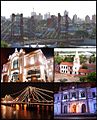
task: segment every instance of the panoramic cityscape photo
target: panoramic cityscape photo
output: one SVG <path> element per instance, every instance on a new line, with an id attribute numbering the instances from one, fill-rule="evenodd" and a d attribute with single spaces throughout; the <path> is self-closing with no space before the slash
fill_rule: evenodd
<path id="1" fill-rule="evenodd" d="M 97 92 L 96 81 L 97 83 L 96 74 L 96 62 L 97 58 L 96 45 L 96 1 L 1 1 L 1 57 L 1 90 L 0 94 L 1 98 L 0 102 L 1 118 L 7 120 L 11 119 L 26 120 L 97 120 Z"/>
<path id="2" fill-rule="evenodd" d="M 40 47 L 59 47 L 88 46 L 95 46 L 96 44 L 96 5 L 95 1 L 54 1 L 5 1 L 1 1 L 1 47 L 33 47 L 31 48 Z"/>

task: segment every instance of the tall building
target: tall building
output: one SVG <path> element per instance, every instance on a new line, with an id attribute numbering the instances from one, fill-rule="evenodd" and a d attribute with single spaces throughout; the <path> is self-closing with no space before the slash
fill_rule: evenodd
<path id="1" fill-rule="evenodd" d="M 87 15 L 85 18 L 85 22 L 88 23 L 90 23 L 90 17 Z"/>
<path id="2" fill-rule="evenodd" d="M 45 14 L 44 15 L 44 20 L 48 20 L 46 19 L 51 18 L 50 12 Z"/>
<path id="3" fill-rule="evenodd" d="M 39 21 L 43 20 L 43 17 L 40 12 L 38 16 L 37 14 L 37 20 Z"/>
<path id="4" fill-rule="evenodd" d="M 33 51 L 27 54 L 24 53 L 26 52 L 22 49 L 21 48 L 19 52 L 16 48 L 15 51 L 12 55 L 9 56 L 8 61 L 8 62 L 3 65 L 2 73 L 2 77 L 1 81 L 4 82 L 30 82 L 28 81 L 37 82 L 35 81 L 40 82 L 49 82 L 53 81 L 53 58 L 51 58 L 47 59 L 44 55 L 42 51 L 39 49 L 35 51 Z"/>
<path id="5" fill-rule="evenodd" d="M 68 15 L 69 14 L 68 11 L 65 10 L 64 12 L 64 16 Z"/>
<path id="6" fill-rule="evenodd" d="M 34 8 L 33 7 L 33 12 L 31 12 L 31 16 L 36 16 L 36 12 L 34 12 Z"/>
<path id="7" fill-rule="evenodd" d="M 92 23 L 96 23 L 96 15 L 92 15 Z"/>
<path id="8" fill-rule="evenodd" d="M 97 109 L 97 99 L 96 92 L 97 88 L 94 86 L 84 84 L 86 85 L 82 85 L 78 84 L 72 85 L 71 84 L 67 86 L 65 84 L 65 88 L 64 86 L 61 86 L 59 91 L 54 94 L 54 115 L 59 115 L 70 114 L 74 115 L 72 114 L 81 114 L 85 113 L 83 114 L 87 113 L 89 114 L 90 113 L 96 113 Z"/>
<path id="9" fill-rule="evenodd" d="M 35 20 L 40 21 L 44 18 L 43 17 L 40 12 L 38 16 L 36 13 L 37 12 L 33 12 L 32 11 L 31 16 L 33 16 Z"/>
<path id="10" fill-rule="evenodd" d="M 77 17 L 76 13 L 73 17 L 73 23 L 76 24 L 77 22 Z"/>

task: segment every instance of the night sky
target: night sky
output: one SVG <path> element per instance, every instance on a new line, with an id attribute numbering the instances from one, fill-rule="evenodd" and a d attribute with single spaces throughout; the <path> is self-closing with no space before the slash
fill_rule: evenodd
<path id="1" fill-rule="evenodd" d="M 53 91 L 55 93 L 59 91 L 59 87 L 66 87 L 64 88 L 69 89 L 73 86 L 81 87 L 85 87 L 84 88 L 88 86 L 95 87 L 96 87 L 96 83 L 94 82 L 90 82 L 92 83 L 88 82 L 89 83 L 86 82 L 78 83 L 80 82 L 76 83 L 72 82 L 73 83 L 58 83 L 60 82 L 56 83 L 44 83 L 40 82 L 36 83 L 27 82 L 23 82 L 21 83 L 1 83 L 1 98 L 5 96 L 7 94 L 12 94 L 24 89 L 29 86 L 36 87 L 44 89 Z"/>
<path id="2" fill-rule="evenodd" d="M 8 60 L 9 55 L 11 55 L 15 52 L 15 48 L 1 48 L 1 66 L 7 62 Z M 53 57 L 54 53 L 54 52 L 53 48 L 41 48 L 42 52 L 44 53 L 45 57 L 50 58 L 48 57 Z M 25 50 L 26 54 L 39 49 L 35 48 L 22 48 Z M 18 52 L 20 49 L 21 48 L 17 48 Z"/>
<path id="3" fill-rule="evenodd" d="M 7 95 L 15 93 L 24 89 L 27 89 L 25 88 L 29 86 L 36 87 L 48 90 L 54 91 L 54 87 L 53 83 L 40 83 L 42 82 L 36 83 L 27 82 L 24 82 L 20 83 L 1 83 L 1 99 L 3 96 L 4 98 L 7 93 Z M 13 96 L 16 97 L 18 96 Z M 53 94 L 52 93 L 52 95 L 53 95 Z"/>

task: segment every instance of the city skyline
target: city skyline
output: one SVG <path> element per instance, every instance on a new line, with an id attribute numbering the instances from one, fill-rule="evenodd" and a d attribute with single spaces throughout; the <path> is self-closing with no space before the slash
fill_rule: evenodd
<path id="1" fill-rule="evenodd" d="M 44 13 L 45 14 L 50 12 L 50 15 L 55 15 L 57 16 L 59 12 L 63 17 L 65 10 L 69 12 L 69 14 L 68 12 L 70 18 L 73 18 L 73 14 L 74 15 L 76 14 L 79 18 L 84 19 L 86 15 L 89 15 L 91 19 L 92 17 L 92 15 L 96 14 L 96 1 L 55 1 L 57 2 L 53 1 L 28 1 L 30 2 L 26 1 L 1 1 L 1 16 L 6 16 L 4 17 L 9 18 L 12 13 L 16 13 L 15 14 L 19 13 L 23 13 L 24 18 L 25 17 L 27 17 L 31 16 L 31 12 L 36 12 L 37 16 L 40 12 L 44 17 Z M 22 9 L 21 7 L 22 5 Z"/>

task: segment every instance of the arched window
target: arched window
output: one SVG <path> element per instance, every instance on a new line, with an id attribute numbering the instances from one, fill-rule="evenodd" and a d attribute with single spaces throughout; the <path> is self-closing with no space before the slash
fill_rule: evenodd
<path id="1" fill-rule="evenodd" d="M 12 79 L 10 80 L 13 82 L 17 82 L 15 81 L 19 80 L 19 73 L 18 72 L 14 72 L 12 75 Z"/>
<path id="2" fill-rule="evenodd" d="M 73 92 L 72 94 L 72 98 L 76 98 L 76 92 Z"/>
<path id="3" fill-rule="evenodd" d="M 65 104 L 64 109 L 64 113 L 67 113 L 67 106 Z"/>
<path id="4" fill-rule="evenodd" d="M 64 97 L 65 101 L 67 99 L 67 95 L 65 93 Z"/>
<path id="5" fill-rule="evenodd" d="M 86 105 L 84 104 L 82 104 L 82 113 L 85 113 L 86 111 Z"/>
<path id="6" fill-rule="evenodd" d="M 76 113 L 76 105 L 73 105 L 72 110 L 73 113 Z"/>
<path id="7" fill-rule="evenodd" d="M 16 60 L 14 60 L 13 63 L 13 68 L 18 68 L 18 59 Z"/>
<path id="8" fill-rule="evenodd" d="M 85 97 L 85 92 L 83 92 L 85 91 L 81 92 L 81 96 L 82 98 Z"/>

